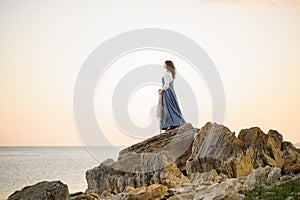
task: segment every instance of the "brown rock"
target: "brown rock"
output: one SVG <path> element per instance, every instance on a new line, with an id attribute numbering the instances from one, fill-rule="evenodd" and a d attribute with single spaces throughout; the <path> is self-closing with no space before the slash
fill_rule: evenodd
<path id="1" fill-rule="evenodd" d="M 296 155 L 291 155 L 284 157 L 284 172 L 287 174 L 294 173 L 292 174 L 300 173 L 300 158 L 299 154 L 294 154 Z"/>
<path id="2" fill-rule="evenodd" d="M 126 187 L 130 186 L 134 188 L 145 186 L 158 183 L 165 185 L 169 187 L 181 187 L 185 183 L 190 183 L 189 179 L 183 175 L 181 171 L 177 167 L 175 163 L 171 163 L 167 165 L 162 169 L 153 172 L 141 173 L 133 173 L 117 170 L 111 167 L 115 164 L 107 165 L 102 163 L 99 166 L 87 171 L 86 173 L 86 177 L 88 184 L 88 188 L 85 193 L 94 193 L 101 194 L 105 190 L 111 191 L 116 194 L 125 191 Z"/>
<path id="3" fill-rule="evenodd" d="M 213 169 L 208 172 L 198 173 L 200 172 L 192 173 L 190 176 L 190 178 L 191 182 L 195 184 L 209 181 L 214 181 L 215 179 L 218 175 L 217 171 L 214 169 Z M 222 180 L 222 177 L 221 178 Z"/>
<path id="4" fill-rule="evenodd" d="M 168 165 L 161 171 L 160 176 L 160 183 L 168 187 L 169 188 L 173 188 L 182 187 L 183 184 L 189 184 L 190 182 L 188 178 L 181 173 L 181 172 L 175 163 L 173 163 Z"/>
<path id="5" fill-rule="evenodd" d="M 92 193 L 90 194 L 82 194 L 78 196 L 77 196 L 75 200 L 100 200 L 100 196 L 98 194 Z"/>
<path id="6" fill-rule="evenodd" d="M 130 200 L 159 200 L 165 197 L 167 193 L 168 188 L 166 186 L 159 184 L 152 184 L 154 185 L 140 187 L 130 191 L 131 192 L 126 193 L 127 199 Z"/>
<path id="7" fill-rule="evenodd" d="M 282 167 L 283 165 L 283 155 L 281 149 L 281 148 L 283 141 L 282 135 L 280 134 L 275 130 L 269 130 L 268 134 L 266 134 L 258 127 L 251 127 L 253 128 L 246 129 L 242 129 L 239 134 L 238 138 L 243 141 L 246 147 L 249 151 L 250 157 L 253 162 L 254 167 L 262 167 L 267 165 L 275 167 Z"/>
<path id="8" fill-rule="evenodd" d="M 191 154 L 192 149 L 192 145 L 195 133 L 198 129 L 193 128 L 190 123 L 184 123 L 184 124 L 170 131 L 155 136 L 139 143 L 133 145 L 120 151 L 119 154 L 118 161 L 121 162 L 129 159 L 132 163 L 138 163 L 141 165 L 139 167 L 145 172 L 153 171 L 163 167 L 165 163 L 161 164 L 161 161 L 154 163 L 151 161 L 150 165 L 148 162 L 151 158 L 152 161 L 154 155 L 160 155 L 156 157 L 158 160 L 162 152 L 166 156 L 169 163 L 175 163 L 181 171 L 184 171 L 186 167 L 186 161 Z M 127 169 L 123 169 L 129 172 L 135 172 L 130 164 Z M 139 161 L 137 162 L 133 162 L 133 160 Z M 160 160 L 166 160 L 165 158 Z"/>
<path id="9" fill-rule="evenodd" d="M 106 190 L 113 194 L 124 194 L 124 190 L 128 193 L 138 188 L 142 191 L 146 192 L 146 186 L 157 184 L 161 184 L 167 187 L 175 189 L 184 186 L 191 186 L 196 184 L 215 183 L 221 183 L 231 178 L 247 176 L 245 180 L 241 180 L 248 183 L 249 187 L 256 183 L 256 180 L 262 176 L 262 172 L 259 167 L 263 168 L 264 178 L 267 179 L 268 169 L 276 168 L 277 171 L 272 172 L 268 181 L 277 180 L 280 173 L 279 167 L 285 173 L 296 173 L 300 172 L 300 158 L 299 151 L 289 142 L 284 142 L 282 135 L 275 130 L 269 130 L 267 135 L 258 127 L 254 127 L 247 129 L 242 129 L 238 137 L 225 126 L 215 123 L 208 122 L 201 129 L 193 128 L 190 123 L 186 123 L 173 130 L 158 135 L 124 149 L 119 153 L 119 157 L 117 161 L 110 159 L 106 160 L 98 166 L 86 172 L 86 178 L 88 183 L 87 194 L 92 193 L 100 194 Z M 219 194 L 226 197 L 226 190 L 221 189 Z M 253 171 L 254 167 L 259 169 Z M 219 198 L 212 193 L 215 198 Z M 180 195 L 175 198 L 181 198 Z M 185 176 L 188 175 L 189 179 Z"/>
<path id="10" fill-rule="evenodd" d="M 244 143 L 235 136 L 235 133 L 230 131 L 226 126 L 220 125 L 216 123 L 212 123 L 208 122 L 198 131 L 193 143 L 192 152 L 191 156 L 187 162 L 187 170 L 188 174 L 191 174 L 197 172 L 203 173 L 215 169 L 220 172 L 224 173 L 230 177 L 237 177 L 247 175 L 253 169 L 251 160 L 248 152 L 245 147 Z"/>
<path id="11" fill-rule="evenodd" d="M 127 186 L 130 186 L 135 188 L 149 185 L 157 183 L 163 184 L 169 187 L 179 187 L 184 183 L 190 183 L 188 178 L 185 177 L 177 165 L 181 166 L 182 171 L 185 171 L 185 163 L 193 142 L 194 134 L 196 130 L 188 123 L 186 123 L 166 133 L 160 134 L 125 149 L 120 152 L 119 155 L 118 161 L 114 161 L 111 159 L 106 160 L 98 166 L 86 172 L 86 176 L 88 187 L 85 193 L 90 193 L 92 192 L 100 194 L 105 190 L 110 190 L 116 194 L 124 191 Z"/>

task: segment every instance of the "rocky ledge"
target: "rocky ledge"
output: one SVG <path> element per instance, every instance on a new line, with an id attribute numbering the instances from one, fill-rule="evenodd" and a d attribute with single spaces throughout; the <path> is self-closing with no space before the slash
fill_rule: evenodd
<path id="1" fill-rule="evenodd" d="M 118 160 L 107 159 L 98 166 L 86 172 L 88 187 L 84 193 L 72 194 L 68 197 L 60 199 L 70 199 L 74 200 L 85 199 L 120 199 L 135 200 L 168 199 L 172 200 L 187 199 L 256 199 L 256 191 L 262 198 L 265 193 L 268 198 L 279 199 L 291 198 L 300 198 L 300 159 L 299 150 L 291 143 L 283 140 L 282 135 L 275 130 L 269 130 L 266 135 L 258 126 L 239 131 L 238 137 L 224 125 L 208 122 L 200 129 L 192 127 L 191 123 L 186 123 L 176 128 L 126 148 L 119 152 Z M 287 185 L 293 188 L 289 192 L 285 192 L 281 198 L 280 189 Z M 13 199 L 19 193 L 13 193 L 9 199 Z"/>
<path id="2" fill-rule="evenodd" d="M 289 142 L 283 141 L 282 135 L 275 130 L 269 130 L 266 135 L 258 126 L 241 130 L 238 137 L 224 125 L 208 122 L 201 129 L 193 128 L 190 123 L 186 123 L 175 129 L 153 137 L 120 151 L 117 161 L 108 159 L 96 167 L 86 172 L 88 187 L 86 193 L 96 193 L 104 199 L 223 199 L 241 199 L 247 197 L 240 191 L 253 189 L 258 183 L 267 185 L 276 182 L 280 184 L 287 180 L 295 179 L 300 171 L 300 162 L 299 151 Z"/>

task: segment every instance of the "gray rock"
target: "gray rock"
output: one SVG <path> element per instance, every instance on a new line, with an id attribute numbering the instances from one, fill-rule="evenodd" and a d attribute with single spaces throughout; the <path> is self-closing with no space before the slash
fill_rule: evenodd
<path id="1" fill-rule="evenodd" d="M 127 186 L 130 186 L 135 188 L 158 183 L 170 187 L 179 187 L 184 183 L 190 183 L 189 179 L 180 172 L 185 170 L 185 162 L 190 153 L 195 130 L 188 122 L 183 125 L 165 133 L 155 136 L 140 143 L 134 145 L 123 150 L 119 154 L 118 162 L 110 159 L 105 161 L 98 166 L 86 172 L 86 178 L 88 186 L 86 193 L 95 193 L 100 194 L 106 190 L 110 190 L 116 194 L 124 191 Z M 182 166 L 181 170 L 177 166 Z"/>
<path id="2" fill-rule="evenodd" d="M 234 132 L 232 132 L 226 127 L 222 125 L 215 123 L 207 122 L 198 132 L 193 143 L 192 152 L 190 157 L 187 162 L 187 173 L 190 174 L 198 172 L 202 173 L 204 172 L 208 172 L 213 169 L 221 172 L 226 174 L 229 178 L 243 176 L 248 174 L 253 170 L 252 162 L 250 158 L 249 153 L 245 147 L 244 143 L 236 137 Z"/>
<path id="3" fill-rule="evenodd" d="M 193 183 L 200 183 L 208 181 L 214 181 L 215 179 L 218 175 L 217 171 L 214 169 L 210 170 L 212 171 L 202 173 L 196 172 L 197 173 L 192 173 L 190 176 L 190 181 Z"/>
<path id="4" fill-rule="evenodd" d="M 269 173 L 267 178 L 267 182 L 271 183 L 276 181 L 279 180 L 280 176 L 281 178 L 281 172 L 282 170 L 280 168 L 276 167 L 275 168 L 274 167 L 270 173 Z"/>
<path id="5" fill-rule="evenodd" d="M 288 142 L 283 142 L 282 135 L 274 130 L 269 130 L 268 134 L 264 134 L 259 127 L 254 127 L 247 129 L 242 129 L 238 137 L 225 126 L 215 123 L 208 122 L 200 129 L 192 127 L 190 123 L 186 123 L 173 130 L 157 135 L 139 143 L 135 144 L 120 151 L 117 162 L 110 159 L 106 160 L 98 166 L 85 172 L 88 185 L 86 193 L 104 194 L 101 197 L 116 199 L 122 199 L 127 197 L 120 195 L 127 190 L 135 188 L 157 184 L 161 184 L 176 192 L 169 197 L 173 199 L 199 199 L 204 198 L 203 194 L 206 194 L 205 199 L 242 199 L 246 196 L 238 194 L 237 190 L 249 189 L 258 184 L 264 184 L 281 178 L 281 169 L 286 173 L 297 173 L 300 168 L 300 156 L 299 151 L 293 145 Z M 238 184 L 233 178 L 238 178 Z"/>
<path id="6" fill-rule="evenodd" d="M 249 188 L 251 188 L 255 186 L 255 185 L 262 184 L 266 183 L 267 177 L 267 175 L 265 169 L 262 167 L 260 167 L 254 170 L 248 175 L 247 174 L 246 182 L 245 180 L 244 185 L 248 187 Z"/>
<path id="7" fill-rule="evenodd" d="M 119 153 L 118 161 L 122 163 L 123 160 L 124 164 L 129 159 L 133 163 L 139 163 L 140 167 L 143 172 L 155 171 L 157 169 L 161 169 L 165 163 L 161 164 L 161 160 L 167 160 L 171 163 L 175 163 L 182 172 L 186 169 L 186 160 L 190 157 L 192 150 L 192 145 L 194 138 L 194 136 L 198 129 L 193 128 L 190 123 L 185 123 L 180 126 L 174 129 L 158 135 L 124 149 L 121 151 Z M 132 165 L 123 165 L 123 171 L 131 172 L 135 172 L 132 167 Z M 165 155 L 168 158 L 160 158 Z M 157 159 L 157 162 L 153 162 L 153 159 Z"/>
<path id="8" fill-rule="evenodd" d="M 70 196 L 69 198 L 68 186 L 63 183 L 60 181 L 50 181 L 52 182 L 47 181 L 43 181 L 33 185 L 24 187 L 22 190 L 19 190 L 15 192 L 8 197 L 8 200 L 69 200 Z"/>
<path id="9" fill-rule="evenodd" d="M 198 189 L 193 199 L 202 200 L 200 199 L 211 200 L 218 200 L 222 199 L 233 200 L 239 200 L 240 197 L 238 193 L 238 180 L 236 179 L 228 179 L 220 183 L 215 183 L 209 186 L 204 186 L 200 189 Z"/>

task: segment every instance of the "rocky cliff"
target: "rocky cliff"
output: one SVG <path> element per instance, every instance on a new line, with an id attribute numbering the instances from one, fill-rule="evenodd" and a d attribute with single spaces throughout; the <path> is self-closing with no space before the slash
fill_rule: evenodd
<path id="1" fill-rule="evenodd" d="M 259 169 L 263 169 L 266 176 L 275 169 L 277 170 L 277 180 L 282 175 L 296 174 L 300 172 L 300 160 L 299 151 L 289 142 L 284 142 L 281 134 L 274 130 L 270 130 L 266 135 L 259 127 L 254 127 L 241 130 L 238 137 L 224 125 L 208 122 L 200 129 L 192 127 L 188 122 L 174 129 L 148 139 L 142 142 L 129 147 L 120 151 L 117 162 L 110 159 L 106 160 L 98 166 L 86 172 L 86 177 L 88 185 L 86 193 L 96 193 L 105 198 L 111 199 L 113 195 L 117 195 L 113 199 L 119 197 L 121 193 L 125 199 L 140 199 L 137 197 L 133 197 L 133 193 L 147 193 L 147 187 L 159 188 L 161 192 L 165 186 L 168 190 L 176 188 L 196 187 L 208 182 L 220 184 L 221 197 L 228 198 L 225 194 L 229 187 L 237 191 L 243 188 L 251 188 L 255 184 L 255 180 L 249 181 L 254 177 L 253 173 Z M 200 198 L 198 193 L 194 191 L 182 199 L 187 199 Z M 237 195 L 229 198 L 241 198 L 241 194 L 233 193 Z M 167 198 L 167 196 L 162 197 L 159 195 L 153 199 Z M 213 191 L 211 184 L 208 191 Z M 152 186 L 158 183 L 160 186 L 154 187 Z M 172 194 L 167 193 L 171 199 Z M 280 172 L 278 176 L 278 169 Z"/>
<path id="2" fill-rule="evenodd" d="M 174 129 L 158 135 L 126 148 L 119 152 L 119 156 L 117 160 L 108 159 L 85 173 L 88 186 L 85 192 L 74 193 L 69 195 L 67 186 L 59 181 L 49 182 L 42 182 L 25 188 L 10 195 L 9 200 L 18 199 L 96 200 L 102 199 L 113 200 L 153 200 L 166 199 L 170 200 L 191 199 L 268 199 L 300 199 L 300 158 L 299 149 L 295 148 L 292 143 L 284 141 L 282 135 L 275 130 L 269 130 L 266 135 L 258 126 L 239 131 L 238 137 L 224 125 L 208 122 L 201 128 L 194 128 L 190 123 L 186 123 Z"/>

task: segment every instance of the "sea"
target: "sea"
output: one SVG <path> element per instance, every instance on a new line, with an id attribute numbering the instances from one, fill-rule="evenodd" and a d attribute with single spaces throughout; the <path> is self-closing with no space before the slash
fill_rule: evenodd
<path id="1" fill-rule="evenodd" d="M 33 185 L 41 181 L 50 181 L 59 180 L 68 185 L 69 193 L 73 193 L 81 191 L 83 192 L 87 189 L 87 184 L 85 176 L 86 171 L 95 167 L 108 158 L 117 159 L 119 151 L 124 147 L 100 147 L 68 146 L 0 146 L 0 200 L 6 200 L 10 194 L 17 190 L 20 190 L 26 186 Z M 90 148 L 95 148 L 91 151 L 89 151 Z"/>

